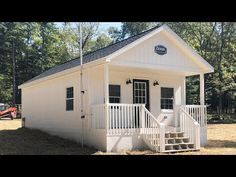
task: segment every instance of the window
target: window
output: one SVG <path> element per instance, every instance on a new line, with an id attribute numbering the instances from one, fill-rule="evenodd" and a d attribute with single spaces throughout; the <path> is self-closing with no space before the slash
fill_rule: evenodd
<path id="1" fill-rule="evenodd" d="M 73 87 L 69 87 L 71 88 L 67 88 L 66 91 L 66 111 L 73 111 L 73 104 L 74 106 L 73 102 L 74 98 L 73 99 L 74 96 L 73 91 Z"/>
<path id="2" fill-rule="evenodd" d="M 165 87 L 161 88 L 161 109 L 173 109 L 173 97 L 174 89 L 172 88 L 163 88 Z"/>
<path id="3" fill-rule="evenodd" d="M 147 92 L 146 94 L 147 89 L 146 86 L 146 82 L 142 82 L 134 81 L 134 99 L 135 103 L 137 103 L 146 104 L 147 102 L 146 98 Z"/>
<path id="4" fill-rule="evenodd" d="M 120 103 L 120 85 L 109 85 L 109 102 L 112 103 Z"/>

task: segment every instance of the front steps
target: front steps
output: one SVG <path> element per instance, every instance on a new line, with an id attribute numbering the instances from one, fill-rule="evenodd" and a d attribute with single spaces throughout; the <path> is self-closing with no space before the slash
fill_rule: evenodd
<path id="1" fill-rule="evenodd" d="M 191 151 L 195 150 L 194 145 L 193 143 L 190 143 L 189 138 L 185 136 L 184 137 L 184 132 L 166 132 L 165 135 L 165 148 L 164 152 L 174 152 L 187 151 Z M 153 136 L 148 138 L 151 145 L 155 147 L 153 148 L 157 151 L 160 151 L 160 146 L 161 145 L 157 144 L 159 136 L 159 134 L 156 134 L 156 136 Z"/>

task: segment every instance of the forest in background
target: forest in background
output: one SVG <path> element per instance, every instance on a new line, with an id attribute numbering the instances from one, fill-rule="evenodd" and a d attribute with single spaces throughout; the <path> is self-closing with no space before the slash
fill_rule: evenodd
<path id="1" fill-rule="evenodd" d="M 100 31 L 98 22 L 88 22 L 83 24 L 83 40 L 82 47 L 84 53 L 99 49 L 113 43 L 124 39 L 156 26 L 160 26 L 165 23 L 215 68 L 215 72 L 205 75 L 205 101 L 208 106 L 208 112 L 213 115 L 215 119 L 221 119 L 236 120 L 236 27 L 236 23 L 232 22 L 123 22 L 120 29 L 113 27 L 109 28 L 108 33 L 104 33 Z M 50 68 L 79 56 L 79 23 L 63 23 L 59 26 L 53 22 L 0 22 L 0 102 L 7 103 L 11 105 L 20 104 L 21 97 L 21 93 L 17 86 Z M 200 100 L 199 95 L 199 76 L 192 76 L 187 78 L 187 104 L 199 104 Z"/>

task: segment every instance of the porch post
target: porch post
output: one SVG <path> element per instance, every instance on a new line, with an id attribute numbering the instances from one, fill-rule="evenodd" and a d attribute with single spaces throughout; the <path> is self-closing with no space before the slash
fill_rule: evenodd
<path id="1" fill-rule="evenodd" d="M 200 105 L 204 105 L 205 103 L 205 96 L 204 93 L 205 95 L 204 91 L 205 93 L 204 88 L 204 73 L 201 73 L 200 76 Z"/>
<path id="2" fill-rule="evenodd" d="M 183 105 L 186 105 L 186 76 L 184 76 L 183 85 L 183 103 L 182 101 Z"/>
<path id="3" fill-rule="evenodd" d="M 109 128 L 107 127 L 108 121 L 108 112 L 109 96 L 109 71 L 108 64 L 107 62 L 104 66 L 104 101 L 105 105 L 104 109 L 105 127 L 105 129 Z"/>
<path id="4" fill-rule="evenodd" d="M 109 102 L 109 73 L 108 64 L 107 62 L 104 66 L 104 95 L 105 99 L 104 97 L 105 101 L 105 104 L 108 104 Z"/>

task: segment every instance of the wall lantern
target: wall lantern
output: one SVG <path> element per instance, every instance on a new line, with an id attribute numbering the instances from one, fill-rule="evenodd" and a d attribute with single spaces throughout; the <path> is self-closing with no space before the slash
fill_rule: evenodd
<path id="1" fill-rule="evenodd" d="M 158 81 L 154 81 L 153 86 L 159 85 Z"/>
<path id="2" fill-rule="evenodd" d="M 127 85 L 132 83 L 130 79 L 129 78 L 126 82 Z"/>

